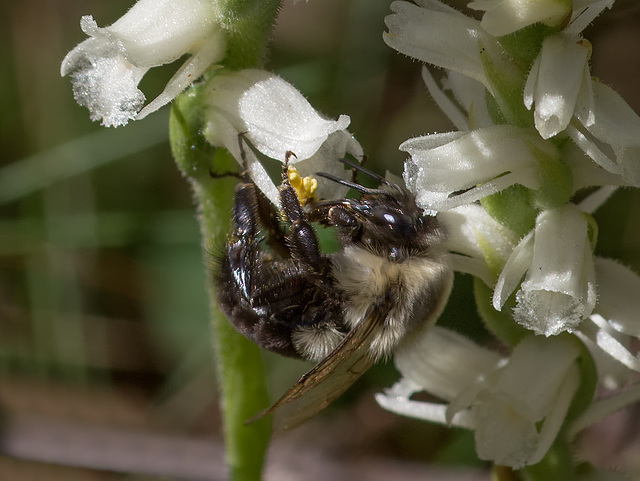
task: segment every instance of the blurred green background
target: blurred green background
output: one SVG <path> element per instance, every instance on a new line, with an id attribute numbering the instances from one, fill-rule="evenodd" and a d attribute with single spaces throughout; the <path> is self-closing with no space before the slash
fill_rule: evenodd
<path id="1" fill-rule="evenodd" d="M 172 163 L 167 137 L 168 106 L 143 121 L 116 129 L 101 128 L 73 99 L 70 82 L 58 74 L 63 55 L 85 38 L 79 27 L 80 16 L 91 13 L 101 27 L 113 23 L 131 6 L 131 0 L 25 0 L 0 4 L 0 437 L 0 480 L 225 479 L 205 280 L 196 214 L 188 186 Z M 287 1 L 279 18 L 267 67 L 294 83 L 317 109 L 332 117 L 351 115 L 351 129 L 363 146 L 373 171 L 401 173 L 403 157 L 396 147 L 408 137 L 453 128 L 432 103 L 419 77 L 420 65 L 388 49 L 380 37 L 390 2 L 378 0 L 314 0 L 294 5 Z M 488 479 L 474 457 L 471 435 L 397 417 L 378 408 L 371 395 L 397 380 L 392 364 L 373 368 L 336 406 L 296 431 L 276 434 L 268 465 L 266 479 L 456 479 Z M 594 44 L 593 74 L 616 89 L 639 112 L 640 9 L 634 0 L 620 1 L 584 35 Z M 640 197 L 635 190 L 621 192 L 599 213 L 600 253 L 619 258 L 640 272 Z M 610 436 L 611 443 L 583 440 L 583 450 L 593 460 L 639 468 L 637 416 L 625 415 L 592 437 Z M 468 327 L 476 325 L 469 279 L 461 276 L 443 322 L 480 338 L 485 334 Z M 266 354 L 274 396 L 285 390 L 308 366 Z M 148 99 L 155 97 L 178 64 L 151 72 L 140 84 Z"/>

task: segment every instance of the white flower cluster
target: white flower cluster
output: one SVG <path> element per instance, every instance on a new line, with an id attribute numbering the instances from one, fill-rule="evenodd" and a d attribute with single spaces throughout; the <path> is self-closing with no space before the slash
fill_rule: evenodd
<path id="1" fill-rule="evenodd" d="M 590 45 L 579 33 L 606 8 L 611 7 L 614 0 L 477 0 L 468 6 L 485 12 L 480 22 L 467 16 L 437 0 L 393 1 L 384 38 L 387 44 L 402 53 L 446 70 L 439 84 L 425 66 L 422 75 L 431 96 L 459 130 L 409 139 L 399 147 L 410 155 L 403 177 L 422 208 L 439 211 L 451 234 L 450 245 L 455 270 L 473 274 L 493 290 L 492 308 L 500 312 L 515 296 L 515 307 L 508 312 L 516 323 L 537 335 L 525 336 L 506 358 L 442 328 L 432 329 L 425 337 L 396 355 L 396 363 L 403 379 L 377 399 L 382 406 L 397 413 L 474 429 L 479 457 L 518 469 L 541 460 L 562 428 L 573 398 L 584 378 L 585 355 L 595 360 L 600 386 L 616 390 L 640 371 L 640 360 L 630 347 L 640 336 L 640 277 L 619 263 L 594 256 L 597 228 L 591 214 L 619 186 L 640 186 L 640 117 L 610 88 L 591 77 L 589 67 Z M 516 185 L 526 189 L 536 213 L 534 229 L 523 235 L 496 221 L 476 202 Z M 532 64 L 517 83 L 519 67 L 512 65 L 501 37 L 537 23 L 550 27 Z M 608 400 L 594 401 L 571 426 L 585 426 L 622 405 Z M 521 88 L 515 90 L 523 112 L 534 111 L 530 126 L 509 107 L 509 82 Z M 443 400 L 445 404 L 416 402 L 409 398 L 416 391 L 426 391 Z M 577 205 L 568 200 L 583 187 L 600 187 Z M 627 404 L 639 399 L 640 389 L 634 387 L 620 394 Z M 496 121 L 496 107 L 505 117 Z"/>

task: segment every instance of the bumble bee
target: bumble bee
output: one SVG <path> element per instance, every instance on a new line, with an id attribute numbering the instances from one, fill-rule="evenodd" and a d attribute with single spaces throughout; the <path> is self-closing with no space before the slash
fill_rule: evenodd
<path id="1" fill-rule="evenodd" d="M 289 151 L 284 167 L 279 192 L 281 207 L 279 213 L 245 173 L 235 190 L 232 217 L 232 227 L 223 256 L 219 259 L 216 277 L 219 305 L 238 331 L 264 348 L 286 356 L 319 362 L 304 375 L 273 405 L 249 421 L 254 421 L 286 405 L 281 428 L 294 427 L 319 412 L 337 398 L 377 361 L 388 357 L 415 333 L 433 323 L 442 310 L 451 288 L 452 278 L 444 247 L 445 233 L 434 215 L 424 215 L 410 192 L 353 162 L 342 160 L 346 165 L 380 182 L 382 188 L 374 189 L 324 173 L 315 174 L 354 189 L 360 194 L 358 199 L 346 198 L 308 202 L 304 209 L 288 175 Z M 343 248 L 331 255 L 321 252 L 312 222 L 335 229 Z"/>

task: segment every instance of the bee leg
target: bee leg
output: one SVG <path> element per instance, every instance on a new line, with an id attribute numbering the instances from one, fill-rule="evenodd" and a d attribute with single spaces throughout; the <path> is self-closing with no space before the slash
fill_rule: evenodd
<path id="1" fill-rule="evenodd" d="M 265 232 L 266 230 L 264 239 L 271 249 L 284 258 L 290 257 L 285 242 L 285 234 L 281 225 L 276 211 L 270 201 L 258 187 L 254 183 L 249 174 L 249 169 L 247 157 L 245 151 L 245 146 L 244 133 L 239 133 L 238 137 L 239 149 L 243 167 L 242 173 L 236 175 L 242 182 L 238 184 L 234 198 L 234 219 L 240 220 L 239 215 L 235 210 L 239 204 L 248 207 L 249 205 L 253 224 L 260 224 Z"/>
<path id="2" fill-rule="evenodd" d="M 321 254 L 317 237 L 314 229 L 308 220 L 304 212 L 297 194 L 290 182 L 288 175 L 288 169 L 289 159 L 296 155 L 289 151 L 283 164 L 282 179 L 282 183 L 280 187 L 280 198 L 283 211 L 287 221 L 291 223 L 290 231 L 287 238 L 291 256 L 298 261 L 303 263 L 313 270 L 323 271 L 321 267 L 327 264 L 326 258 Z"/>
<path id="3" fill-rule="evenodd" d="M 239 183 L 235 189 L 232 216 L 232 227 L 226 247 L 226 254 L 223 259 L 221 269 L 231 274 L 234 283 L 239 289 L 245 302 L 250 302 L 253 290 L 252 274 L 259 252 L 259 231 L 256 218 L 257 210 L 257 198 L 255 185 L 250 183 Z"/>

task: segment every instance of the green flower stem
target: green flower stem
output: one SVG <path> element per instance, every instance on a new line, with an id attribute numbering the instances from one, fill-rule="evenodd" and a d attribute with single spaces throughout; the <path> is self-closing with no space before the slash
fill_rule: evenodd
<path id="1" fill-rule="evenodd" d="M 548 481 L 552 480 L 573 481 L 576 479 L 576 469 L 574 465 L 571 445 L 560 437 L 559 437 L 544 458 L 538 463 L 516 471 L 509 467 L 494 465 L 492 466 L 491 477 L 491 481 Z"/>
<path id="2" fill-rule="evenodd" d="M 211 316 L 214 333 L 213 337 L 219 382 L 227 462 L 231 481 L 254 481 L 260 479 L 271 432 L 270 420 L 266 419 L 249 426 L 244 426 L 245 421 L 266 407 L 269 402 L 266 384 L 266 372 L 259 348 L 238 333 L 217 307 L 215 287 L 210 273 L 208 289 L 210 294 Z M 190 182 L 199 210 L 199 217 L 204 249 L 205 263 L 211 272 L 214 267 L 213 254 L 223 247 L 228 230 L 234 191 L 237 179 L 231 176 L 219 178 L 212 177 L 211 172 L 237 171 L 237 164 L 225 150 L 214 151 L 198 133 L 197 126 L 201 125 L 201 112 L 197 86 L 191 94 L 183 95 L 174 101 L 170 121 L 170 136 L 173 155 L 179 168 Z"/>
<path id="3" fill-rule="evenodd" d="M 237 332 L 217 307 L 216 295 L 213 276 L 209 275 L 211 314 L 214 333 L 215 353 L 218 370 L 227 463 L 231 481 L 255 481 L 260 479 L 271 434 L 271 420 L 266 418 L 248 426 L 244 422 L 269 405 L 266 383 L 266 372 L 260 349 Z M 197 85 L 175 99 L 170 120 L 170 136 L 172 151 L 178 166 L 190 183 L 199 209 L 199 218 L 203 242 L 205 262 L 210 271 L 215 268 L 212 255 L 223 247 L 228 234 L 236 177 L 212 177 L 211 173 L 221 173 L 239 170 L 236 161 L 223 149 L 214 150 L 200 134 L 205 123 L 203 112 L 205 90 L 202 85 Z M 223 64 L 225 68 L 237 69 L 261 67 L 266 55 L 266 47 L 281 0 L 218 0 L 216 4 L 220 20 L 227 33 L 227 54 Z"/>
<path id="4" fill-rule="evenodd" d="M 232 69 L 256 68 L 263 65 L 266 54 L 266 44 L 271 35 L 274 23 L 282 0 L 217 0 L 217 6 L 220 20 L 227 33 L 227 55 L 224 61 L 225 66 Z"/>
<path id="5" fill-rule="evenodd" d="M 543 459 L 538 463 L 534 465 L 525 467 L 520 471 L 523 481 L 544 481 L 555 480 L 572 481 L 576 479 L 576 475 L 572 448 L 568 442 L 560 435 Z"/>
<path id="6" fill-rule="evenodd" d="M 513 299 L 509 299 L 501 311 L 496 311 L 491 304 L 492 294 L 492 290 L 478 278 L 474 278 L 473 289 L 477 310 L 487 329 L 499 339 L 509 346 L 514 348 L 525 337 L 532 334 L 528 330 L 516 323 L 513 319 L 510 313 L 513 305 Z"/>

